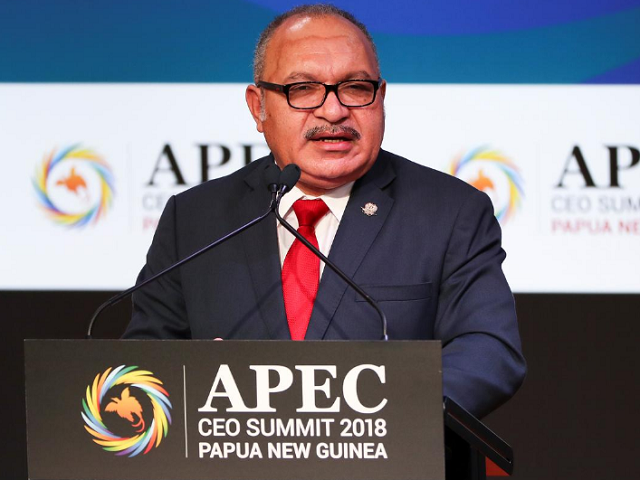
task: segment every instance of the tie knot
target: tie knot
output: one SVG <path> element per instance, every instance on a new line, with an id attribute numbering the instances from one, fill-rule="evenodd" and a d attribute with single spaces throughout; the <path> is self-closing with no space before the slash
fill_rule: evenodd
<path id="1" fill-rule="evenodd" d="M 299 199 L 293 204 L 293 208 L 298 220 L 300 226 L 304 226 L 315 227 L 316 223 L 328 212 L 328 207 L 322 199 L 310 200 Z"/>

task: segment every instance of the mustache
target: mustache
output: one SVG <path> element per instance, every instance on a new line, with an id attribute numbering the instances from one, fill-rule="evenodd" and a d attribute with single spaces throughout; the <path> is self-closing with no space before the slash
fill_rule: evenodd
<path id="1" fill-rule="evenodd" d="M 324 126 L 318 126 L 311 128 L 305 132 L 304 136 L 306 140 L 310 140 L 316 136 L 322 134 L 334 134 L 332 135 L 343 133 L 348 135 L 357 140 L 361 139 L 361 134 L 355 129 L 351 127 L 339 125 L 334 125 L 332 126 L 326 125 Z"/>

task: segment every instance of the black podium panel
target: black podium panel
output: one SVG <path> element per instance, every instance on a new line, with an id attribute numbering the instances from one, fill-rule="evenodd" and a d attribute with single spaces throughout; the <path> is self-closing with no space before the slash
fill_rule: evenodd
<path id="1" fill-rule="evenodd" d="M 25 342 L 29 478 L 34 479 L 126 479 L 332 480 L 444 480 L 441 356 L 440 342 L 401 341 L 383 342 L 177 341 L 76 341 L 34 340 Z"/>

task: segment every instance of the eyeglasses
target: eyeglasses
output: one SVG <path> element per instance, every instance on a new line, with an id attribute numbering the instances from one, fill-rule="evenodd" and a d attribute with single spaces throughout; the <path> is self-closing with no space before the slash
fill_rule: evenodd
<path id="1" fill-rule="evenodd" d="M 333 84 L 326 84 L 319 82 L 298 82 L 283 85 L 261 81 L 257 82 L 257 86 L 265 89 L 284 93 L 290 107 L 297 109 L 314 109 L 322 106 L 330 92 L 334 92 L 339 102 L 346 107 L 363 107 L 372 104 L 375 100 L 377 91 L 382 83 L 382 79 L 374 80 L 348 80 Z"/>

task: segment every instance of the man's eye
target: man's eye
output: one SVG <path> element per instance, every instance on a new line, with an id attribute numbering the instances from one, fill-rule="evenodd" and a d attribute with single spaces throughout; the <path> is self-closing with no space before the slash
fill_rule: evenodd
<path id="1" fill-rule="evenodd" d="M 310 85 L 306 84 L 304 85 L 298 85 L 291 87 L 291 91 L 298 93 L 300 93 L 312 91 L 317 89 L 317 87 L 313 85 Z"/>
<path id="2" fill-rule="evenodd" d="M 343 84 L 342 88 L 351 91 L 366 91 L 370 90 L 370 85 L 365 83 L 350 83 L 346 84 Z"/>

